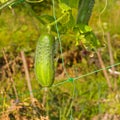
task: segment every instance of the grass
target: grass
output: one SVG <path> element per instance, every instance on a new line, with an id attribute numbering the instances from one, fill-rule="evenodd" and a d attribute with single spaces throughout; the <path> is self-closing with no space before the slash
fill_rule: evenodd
<path id="1" fill-rule="evenodd" d="M 72 83 L 66 83 L 60 86 L 56 87 L 50 89 L 48 96 L 48 101 L 47 101 L 49 109 L 49 114 L 52 120 L 56 119 L 57 120 L 59 115 L 60 115 L 63 120 L 63 118 L 67 120 L 71 115 L 75 118 L 75 117 L 79 119 L 83 118 L 87 119 L 87 120 L 96 115 L 103 113 L 107 112 L 105 111 L 115 114 L 119 113 L 119 105 L 119 101 L 115 101 L 111 104 L 110 104 L 115 98 L 115 93 L 109 93 L 107 85 L 105 80 L 102 74 L 100 73 L 96 74 L 98 75 L 95 74 L 91 76 L 86 77 L 77 81 L 75 81 L 75 90 Z M 29 91 L 27 91 L 25 86 L 23 84 L 24 79 L 20 81 L 16 81 L 16 84 L 19 85 L 19 87 L 17 86 L 19 97 L 20 101 L 24 103 L 25 101 L 29 102 Z M 42 102 L 43 91 L 41 90 L 37 84 L 36 80 L 31 81 L 34 83 L 33 87 L 33 91 L 35 96 L 38 100 Z M 10 96 L 8 98 L 4 97 L 4 98 L 0 103 L 3 103 L 3 100 L 6 99 L 6 103 L 8 103 L 9 99 L 13 99 L 14 97 Z M 115 108 L 118 109 L 117 111 L 114 111 L 114 105 L 118 106 Z M 21 89 L 20 85 L 21 86 L 24 87 Z M 70 107 L 71 105 L 72 103 L 72 107 Z M 70 112 L 72 109 L 72 113 Z M 110 105 L 111 107 L 108 106 Z M 74 97 L 73 95 L 74 93 Z M 28 101 L 27 99 L 28 97 Z"/>

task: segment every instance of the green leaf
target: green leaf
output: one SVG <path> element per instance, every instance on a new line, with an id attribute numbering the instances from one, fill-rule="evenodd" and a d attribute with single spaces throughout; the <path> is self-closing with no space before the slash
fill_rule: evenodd
<path id="1" fill-rule="evenodd" d="M 84 32 L 84 34 L 92 31 L 92 28 L 89 26 L 85 24 L 78 24 L 74 27 L 76 28 L 80 31 L 79 32 L 83 34 Z"/>
<path id="2" fill-rule="evenodd" d="M 85 37 L 87 41 L 86 47 L 87 45 L 90 49 L 94 50 L 99 47 L 101 46 L 100 43 L 100 42 L 97 38 L 95 34 L 91 31 L 91 32 L 88 33 Z"/>
<path id="3" fill-rule="evenodd" d="M 97 48 L 101 47 L 100 41 L 98 40 L 96 36 L 93 32 L 91 28 L 92 27 L 90 27 L 87 25 L 82 24 L 78 24 L 73 28 L 75 29 L 73 29 L 76 34 L 76 44 L 77 46 L 80 40 L 84 45 L 85 48 L 89 50 L 95 50 Z"/>
<path id="4" fill-rule="evenodd" d="M 71 10 L 71 6 L 70 8 L 67 4 L 61 3 L 59 3 L 59 7 L 62 9 L 62 13 L 64 13 L 70 10 Z"/>
<path id="5" fill-rule="evenodd" d="M 60 2 L 65 4 L 72 8 L 78 8 L 78 6 L 79 0 L 60 0 Z"/>
<path id="6" fill-rule="evenodd" d="M 66 27 L 71 28 L 73 28 L 75 25 L 75 20 L 71 12 L 69 15 L 68 23 L 67 21 Z"/>
<path id="7" fill-rule="evenodd" d="M 46 14 L 44 15 L 39 16 L 40 20 L 43 22 L 41 23 L 47 24 L 54 21 L 54 17 Z"/>
<path id="8" fill-rule="evenodd" d="M 90 26 L 86 25 L 85 24 L 84 28 L 86 32 L 91 32 L 92 30 L 92 28 Z"/>

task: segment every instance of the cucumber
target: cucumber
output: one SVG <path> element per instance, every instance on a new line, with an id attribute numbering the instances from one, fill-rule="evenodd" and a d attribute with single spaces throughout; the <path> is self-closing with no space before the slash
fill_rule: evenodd
<path id="1" fill-rule="evenodd" d="M 55 75 L 54 66 L 54 56 L 55 50 L 54 52 L 55 48 L 55 41 L 53 37 L 54 36 L 49 35 L 51 34 L 46 33 L 44 34 L 42 34 L 39 39 L 37 43 L 36 49 L 35 60 L 35 72 L 36 78 L 41 86 L 44 87 L 49 87 L 53 84 Z"/>
<path id="2" fill-rule="evenodd" d="M 79 2 L 78 11 L 77 20 L 77 24 L 88 24 L 90 17 L 92 13 L 92 10 L 94 6 L 95 2 L 95 0 L 80 0 Z"/>

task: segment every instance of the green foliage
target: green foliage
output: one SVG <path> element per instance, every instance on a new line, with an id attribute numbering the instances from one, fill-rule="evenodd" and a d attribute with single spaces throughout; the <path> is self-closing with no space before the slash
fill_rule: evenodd
<path id="1" fill-rule="evenodd" d="M 62 8 L 62 12 L 60 13 L 64 14 L 66 12 L 72 10 L 70 9 L 72 8 L 67 5 L 63 3 L 59 3 L 59 6 L 61 10 Z"/>
<path id="2" fill-rule="evenodd" d="M 72 8 L 77 8 L 78 6 L 79 0 L 59 0 L 60 2 L 65 4 L 71 7 Z"/>
<path id="3" fill-rule="evenodd" d="M 92 30 L 92 28 L 87 25 L 82 24 L 78 24 L 80 25 L 75 26 L 74 30 L 76 34 L 76 45 L 79 45 L 80 42 L 83 43 L 84 47 L 88 50 L 97 50 L 95 49 L 100 47 L 100 43 L 96 36 L 95 35 Z"/>
<path id="4" fill-rule="evenodd" d="M 89 26 L 83 24 L 85 23 L 81 21 L 82 23 L 79 25 L 77 27 L 79 30 L 77 31 L 74 31 L 74 29 L 76 26 L 75 21 L 76 21 L 76 17 L 74 14 L 74 9 L 78 10 L 78 3 L 80 4 L 78 0 L 77 1 L 69 0 L 71 1 L 62 0 L 56 5 L 60 6 L 55 10 L 59 12 L 56 13 L 58 17 L 56 21 L 58 25 L 59 32 L 65 36 L 65 34 L 68 34 L 70 36 L 76 34 L 77 34 L 76 43 L 79 44 L 79 40 L 85 44 L 86 48 L 93 49 L 95 49 L 98 43 L 97 41 L 98 41 L 93 32 L 90 33 L 91 29 Z M 16 27 L 16 30 L 13 34 L 11 31 L 11 34 L 10 39 L 13 39 L 12 40 L 12 42 L 6 42 L 9 44 L 15 46 L 15 45 L 19 45 L 19 47 L 17 47 L 18 51 L 26 46 L 26 49 L 24 50 L 30 50 L 29 43 L 26 41 L 29 41 L 31 38 L 31 36 L 35 36 L 31 33 L 27 31 L 30 30 L 27 25 L 23 25 L 23 27 L 19 28 L 19 25 L 17 29 Z M 55 26 L 54 17 L 51 12 L 49 14 L 47 9 L 46 11 L 45 9 L 44 14 L 38 15 L 37 15 L 38 13 L 33 10 L 35 9 L 32 9 L 32 5 L 25 3 L 25 8 L 31 14 L 40 22 L 40 26 L 43 31 L 46 31 L 47 26 L 50 26 L 52 31 L 53 31 L 55 35 L 57 35 Z M 91 5 L 90 6 L 89 10 L 89 14 L 85 13 L 86 18 L 87 16 L 90 17 L 91 11 L 93 6 Z M 39 4 L 42 4 L 44 7 L 45 2 L 43 0 L 43 2 Z M 78 17 L 81 18 L 82 18 L 82 15 Z M 85 5 L 87 6 L 88 1 Z M 2 47 L 4 44 L 5 43 L 2 43 Z M 36 31 L 34 32 L 38 32 L 40 31 Z M 22 38 L 22 42 L 20 42 L 21 40 Z M 83 9 L 85 8 L 80 8 Z M 91 4 L 93 3 L 89 3 Z M 80 34 L 79 31 L 80 30 Z M 89 45 L 90 43 L 90 47 Z M 39 13 L 39 10 L 38 11 Z M 20 44 L 17 44 L 18 43 Z"/>
<path id="5" fill-rule="evenodd" d="M 1 22 L 0 25 L 1 23 L 0 32 L 0 40 L 1 38 L 0 45 L 0 49 L 5 48 L 5 47 L 12 51 L 12 50 L 16 50 L 16 52 L 18 52 L 22 50 L 29 51 L 31 51 L 34 47 L 35 49 L 35 42 L 37 38 L 38 34 L 39 36 L 39 32 L 36 28 L 36 25 L 39 23 L 33 23 L 36 21 L 32 20 L 34 18 L 32 18 L 28 15 L 27 14 L 25 11 L 20 13 L 19 16 L 16 16 L 12 15 L 11 11 L 10 10 L 6 10 L 6 11 L 1 13 L 0 22 Z M 21 11 L 19 9 L 15 9 L 16 13 L 17 12 Z"/>

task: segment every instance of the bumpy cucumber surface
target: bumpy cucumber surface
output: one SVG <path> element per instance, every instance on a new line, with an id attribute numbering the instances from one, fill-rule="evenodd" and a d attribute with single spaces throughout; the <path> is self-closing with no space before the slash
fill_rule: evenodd
<path id="1" fill-rule="evenodd" d="M 35 70 L 36 78 L 41 86 L 44 87 L 48 87 L 52 85 L 54 81 L 55 72 L 54 69 L 54 56 L 55 42 L 54 38 L 49 34 L 48 33 L 46 34 L 42 34 L 39 39 L 36 47 L 35 62 Z"/>

